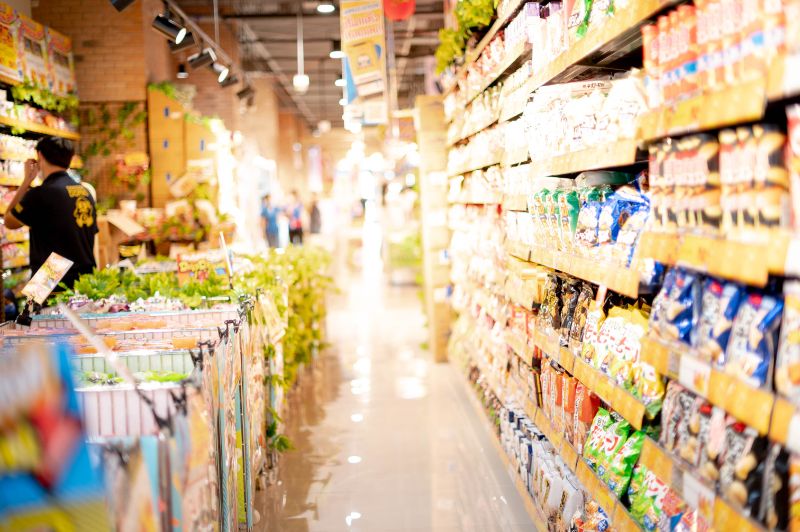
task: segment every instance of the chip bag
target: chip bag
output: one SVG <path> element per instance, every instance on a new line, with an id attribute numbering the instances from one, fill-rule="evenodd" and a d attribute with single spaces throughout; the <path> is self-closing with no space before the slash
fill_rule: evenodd
<path id="1" fill-rule="evenodd" d="M 631 428 L 630 424 L 625 420 L 620 418 L 612 423 L 606 430 L 604 434 L 602 445 L 598 454 L 598 458 L 595 463 L 595 469 L 600 477 L 604 479 L 607 470 L 612 459 L 618 454 L 628 438 Z"/>
<path id="2" fill-rule="evenodd" d="M 617 454 L 613 456 L 607 467 L 601 477 L 602 479 L 615 494 L 620 499 L 627 490 L 631 479 L 634 466 L 638 460 L 645 438 L 644 432 L 640 431 L 635 431 L 624 443 Z"/>
<path id="3" fill-rule="evenodd" d="M 751 386 L 761 387 L 770 385 L 772 365 L 776 350 L 783 306 L 783 299 L 779 296 L 752 291 L 741 305 L 732 326 L 730 339 L 726 353 L 725 371 L 738 377 Z"/>
<path id="4" fill-rule="evenodd" d="M 613 423 L 611 415 L 607 410 L 600 408 L 594 418 L 587 438 L 583 448 L 583 456 L 587 463 L 594 469 L 600 457 L 604 443 L 605 433 L 608 427 Z"/>
<path id="5" fill-rule="evenodd" d="M 784 285 L 784 301 L 783 320 L 776 362 L 775 379 L 776 390 L 796 404 L 800 403 L 800 281 L 786 281 Z"/>

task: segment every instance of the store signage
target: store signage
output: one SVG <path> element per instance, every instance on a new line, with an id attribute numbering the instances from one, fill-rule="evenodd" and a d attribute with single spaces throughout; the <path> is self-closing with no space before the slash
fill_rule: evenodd
<path id="1" fill-rule="evenodd" d="M 184 284 L 191 279 L 203 280 L 207 279 L 212 272 L 219 276 L 226 276 L 228 271 L 227 266 L 227 260 L 224 252 L 219 250 L 199 253 L 190 253 L 180 254 L 177 258 L 177 263 L 179 283 Z"/>
<path id="2" fill-rule="evenodd" d="M 348 105 L 356 103 L 371 111 L 364 113 L 364 124 L 369 125 L 385 124 L 387 120 L 386 81 L 386 49 L 383 5 L 381 0 L 342 0 L 340 8 L 341 40 L 342 50 L 345 54 L 344 64 L 345 78 L 349 81 L 345 99 Z"/>
<path id="3" fill-rule="evenodd" d="M 74 263 L 70 260 L 52 252 L 48 258 L 22 290 L 22 294 L 30 300 L 42 305 Z"/>
<path id="4" fill-rule="evenodd" d="M 384 0 L 384 7 L 387 19 L 394 21 L 400 21 L 408 19 L 414 14 L 415 8 L 415 0 Z"/>
<path id="5" fill-rule="evenodd" d="M 16 11 L 8 5 L 0 2 L 0 74 L 5 77 L 15 81 L 22 81 L 22 75 L 20 62 L 17 45 L 18 25 L 18 20 Z"/>

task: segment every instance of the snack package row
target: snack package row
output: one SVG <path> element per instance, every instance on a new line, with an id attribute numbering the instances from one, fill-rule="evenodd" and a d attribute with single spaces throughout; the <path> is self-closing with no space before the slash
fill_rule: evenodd
<path id="1" fill-rule="evenodd" d="M 642 26 L 643 59 L 649 103 L 652 108 L 669 105 L 704 92 L 712 92 L 722 87 L 728 87 L 764 76 L 772 60 L 784 51 L 786 30 L 785 4 L 797 3 L 796 0 L 765 2 L 750 2 L 746 0 L 695 0 L 693 4 L 682 5 L 658 18 L 655 23 Z"/>
<path id="2" fill-rule="evenodd" d="M 504 151 L 504 129 L 498 125 L 481 131 L 469 139 L 467 143 L 449 150 L 448 155 L 447 172 L 452 175 L 477 168 L 485 167 L 498 162 Z"/>
<path id="3" fill-rule="evenodd" d="M 743 424 L 676 382 L 670 382 L 665 398 L 660 439 L 661 447 L 684 463 L 704 483 L 712 488 L 745 515 L 758 520 L 771 530 L 797 530 L 800 523 L 797 516 L 800 507 L 800 458 L 762 436 L 754 429 Z"/>
<path id="4" fill-rule="evenodd" d="M 563 433 L 566 440 L 578 450 L 582 449 L 588 435 L 590 426 L 600 406 L 601 401 L 591 390 L 559 368 L 555 369 L 552 365 L 546 364 L 542 366 L 540 377 L 541 401 L 541 407 L 545 414 L 551 421 L 556 431 Z"/>
<path id="5" fill-rule="evenodd" d="M 790 151 L 786 147 L 786 135 L 779 126 L 771 124 L 757 124 L 722 130 L 718 135 L 702 134 L 676 139 L 669 139 L 649 147 L 649 164 L 652 212 L 649 223 L 654 231 L 673 233 L 690 233 L 713 237 L 722 236 L 737 239 L 751 238 L 755 236 L 769 237 L 770 231 L 790 227 L 792 219 L 791 190 L 788 167 L 791 161 Z"/>
<path id="6" fill-rule="evenodd" d="M 774 381 L 775 390 L 795 402 L 800 402 L 800 340 L 797 336 L 800 320 L 800 281 L 785 281 L 782 292 L 776 282 L 764 289 L 748 288 L 735 283 L 704 276 L 694 271 L 677 268 L 666 273 L 664 284 L 654 301 L 650 321 L 652 334 L 665 341 L 679 343 L 691 348 L 697 357 L 754 387 L 771 389 Z"/>
<path id="7" fill-rule="evenodd" d="M 466 135 L 473 132 L 479 127 L 495 120 L 500 110 L 500 100 L 501 86 L 497 85 L 485 90 L 472 101 L 463 112 L 453 114 L 454 118 L 448 129 L 448 141 L 454 142 Z"/>
<path id="8" fill-rule="evenodd" d="M 647 109 L 641 79 L 637 76 L 630 75 L 624 78 L 609 80 L 596 80 L 553 85 L 540 88 L 531 95 L 523 115 L 526 127 L 529 151 L 532 160 L 545 160 L 562 154 L 571 153 L 597 146 L 604 146 L 616 141 L 635 137 L 638 117 Z M 564 127 L 552 127 L 561 123 Z"/>

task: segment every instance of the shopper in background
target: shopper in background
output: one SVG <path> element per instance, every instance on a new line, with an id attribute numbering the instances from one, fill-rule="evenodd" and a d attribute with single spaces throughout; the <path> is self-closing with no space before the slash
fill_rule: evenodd
<path id="1" fill-rule="evenodd" d="M 302 245 L 303 241 L 303 220 L 302 220 L 304 208 L 296 189 L 291 192 L 290 198 L 290 202 L 287 208 L 287 215 L 289 219 L 289 235 L 291 244 Z"/>
<path id="2" fill-rule="evenodd" d="M 262 230 L 265 232 L 268 244 L 270 248 L 275 248 L 279 247 L 279 221 L 280 209 L 272 203 L 270 194 L 266 194 L 263 199 L 261 214 Z"/>
<path id="3" fill-rule="evenodd" d="M 8 206 L 5 215 L 5 225 L 10 229 L 17 229 L 25 225 L 30 226 L 30 264 L 32 271 L 36 273 L 53 251 L 75 263 L 61 281 L 70 288 L 81 274 L 91 273 L 96 265 L 94 254 L 95 235 L 98 231 L 96 216 L 95 201 L 88 189 L 74 180 L 67 172 L 74 154 L 74 145 L 70 140 L 48 136 L 37 143 L 37 160 L 26 160 L 24 179 L 16 194 Z M 41 174 L 43 181 L 39 187 L 31 188 L 32 181 Z"/>
<path id="4" fill-rule="evenodd" d="M 312 199 L 310 209 L 310 215 L 309 230 L 311 234 L 319 234 L 321 231 L 321 213 L 319 207 L 319 199 L 317 193 L 312 193 Z"/>

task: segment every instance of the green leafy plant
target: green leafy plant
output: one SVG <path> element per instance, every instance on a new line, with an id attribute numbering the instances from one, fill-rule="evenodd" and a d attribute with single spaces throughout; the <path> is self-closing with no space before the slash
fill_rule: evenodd
<path id="1" fill-rule="evenodd" d="M 14 100 L 18 102 L 27 102 L 32 103 L 39 107 L 59 114 L 76 111 L 78 107 L 78 99 L 76 95 L 72 94 L 65 96 L 61 96 L 54 93 L 47 89 L 40 87 L 29 80 L 26 80 L 22 83 L 11 87 L 11 95 Z"/>
<path id="2" fill-rule="evenodd" d="M 454 12 L 457 24 L 456 28 L 446 28 L 439 31 L 440 44 L 435 53 L 437 64 L 437 72 L 440 73 L 454 63 L 458 57 L 463 56 L 467 43 L 472 35 L 490 24 L 495 14 L 495 5 L 493 0 L 458 0 Z"/>

